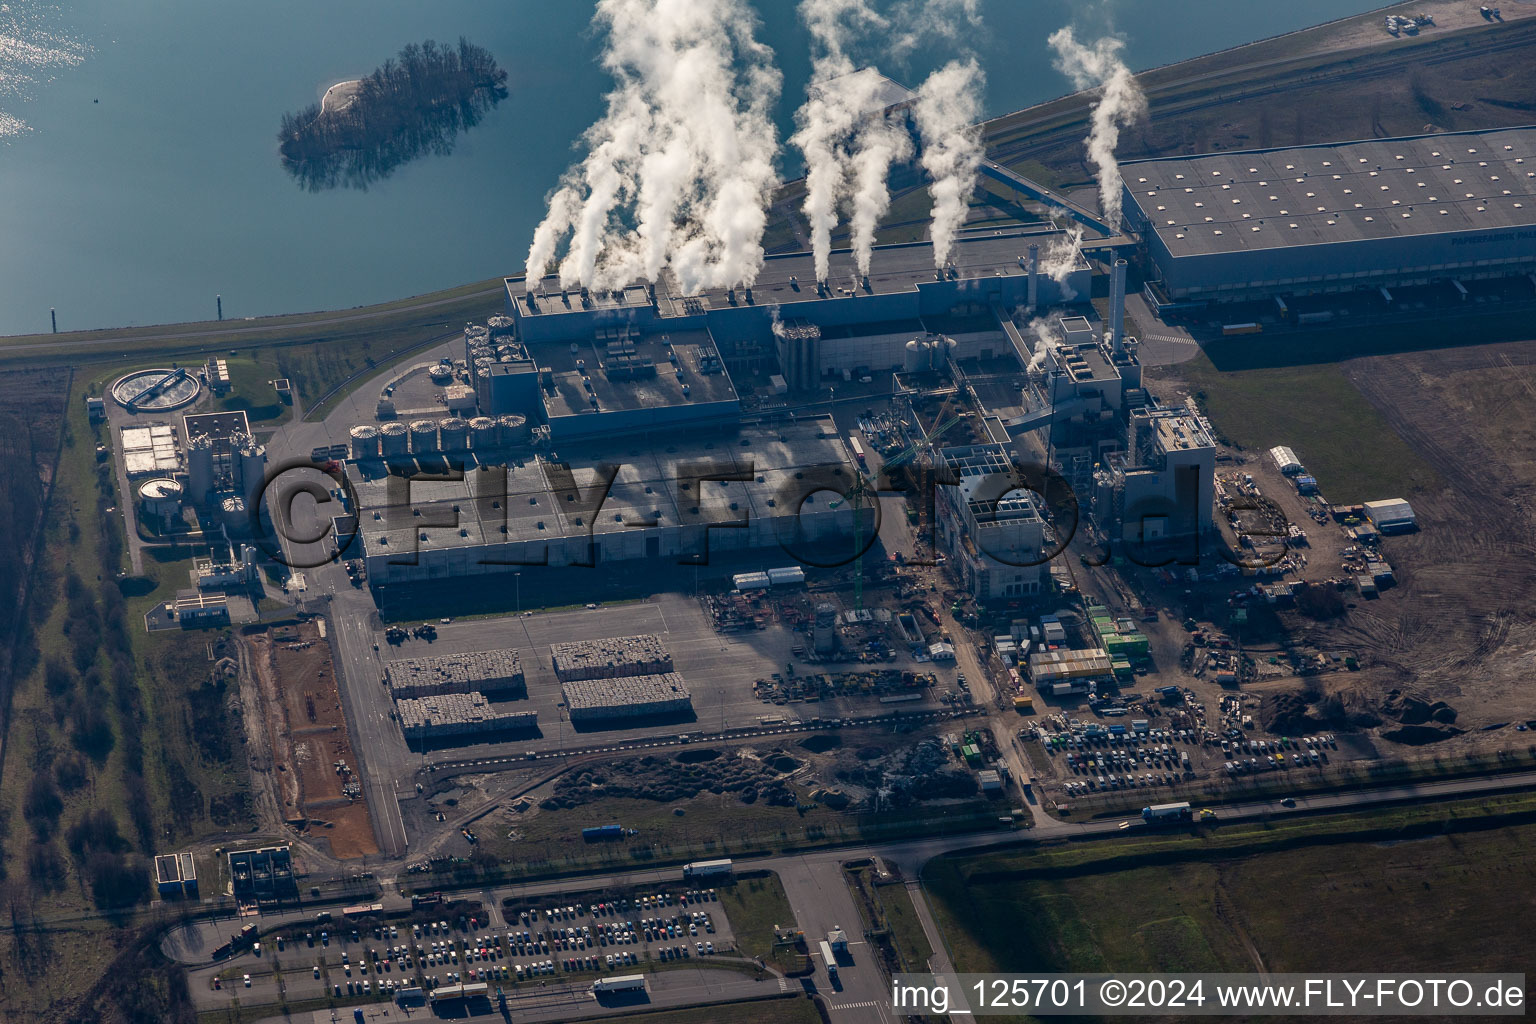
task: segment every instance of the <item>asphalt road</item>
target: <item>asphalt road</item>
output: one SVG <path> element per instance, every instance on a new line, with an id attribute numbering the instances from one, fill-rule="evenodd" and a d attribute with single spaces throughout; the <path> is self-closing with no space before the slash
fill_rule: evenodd
<path id="1" fill-rule="evenodd" d="M 483 299 L 500 299 L 505 290 L 499 285 L 447 298 L 425 299 L 383 309 L 364 309 L 353 312 L 317 313 L 313 318 L 277 323 L 270 322 L 270 318 L 259 318 L 252 321 L 223 321 L 205 329 L 185 330 L 170 330 L 157 334 L 131 334 L 116 339 L 110 329 L 91 333 L 91 337 L 80 339 L 62 339 L 22 344 L 0 344 L 0 355 L 41 349 L 54 352 L 84 349 L 101 349 L 109 351 L 116 345 L 159 341 L 172 343 L 202 339 L 217 339 L 221 347 L 240 347 L 237 339 L 254 334 L 328 329 L 340 324 L 353 324 L 374 320 L 388 319 L 411 313 Z M 272 339 L 260 338 L 255 344 L 270 344 Z"/>

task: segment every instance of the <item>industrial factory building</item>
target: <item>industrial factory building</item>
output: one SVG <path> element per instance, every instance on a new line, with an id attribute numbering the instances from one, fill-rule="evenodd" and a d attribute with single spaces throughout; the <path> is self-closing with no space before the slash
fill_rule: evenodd
<path id="1" fill-rule="evenodd" d="M 384 681 L 392 697 L 397 700 L 419 698 L 444 694 L 493 693 L 503 696 L 517 697 L 526 696 L 526 684 L 518 653 L 510 650 L 495 650 L 454 655 L 404 658 L 391 661 L 385 666 Z"/>
<path id="2" fill-rule="evenodd" d="M 727 550 L 780 549 L 791 553 L 853 536 L 853 510 L 846 502 L 835 508 L 831 504 L 852 483 L 854 470 L 830 417 L 803 417 L 791 424 L 709 432 L 648 445 L 639 439 L 560 448 L 558 462 L 543 457 L 521 464 L 470 469 L 458 480 L 421 481 L 369 475 L 353 464 L 348 470 L 362 514 L 357 534 L 371 583 L 385 584 L 511 572 L 530 565 L 589 565 L 637 559 L 676 559 Z"/>
<path id="3" fill-rule="evenodd" d="M 245 411 L 196 414 L 182 417 L 187 449 L 187 473 L 186 500 L 197 506 L 214 506 L 222 517 L 225 527 L 234 534 L 249 527 L 248 508 L 259 499 L 265 486 L 267 459 L 266 449 L 252 435 Z"/>
<path id="4" fill-rule="evenodd" d="M 447 737 L 534 729 L 537 724 L 537 713 L 532 711 L 507 712 L 497 711 L 482 692 L 446 693 L 427 697 L 402 699 L 397 702 L 397 714 L 406 740 L 420 740 Z"/>
<path id="5" fill-rule="evenodd" d="M 1525 127 L 1135 161 L 1123 165 L 1126 221 L 1141 233 L 1163 297 L 1168 299 L 1238 301 L 1284 294 L 1300 295 L 1427 284 L 1433 281 L 1499 277 L 1536 271 L 1536 127 Z"/>
<path id="6" fill-rule="evenodd" d="M 1046 527 L 1033 494 L 1016 482 L 1013 461 L 1002 443 L 944 449 L 940 454 L 944 468 L 957 483 L 939 487 L 935 502 L 940 541 L 952 561 L 962 587 L 978 601 L 1024 597 L 1038 594 L 1049 570 L 1045 559 Z"/>
<path id="7" fill-rule="evenodd" d="M 681 676 L 674 672 L 656 673 L 573 680 L 562 683 L 562 691 L 571 722 L 575 725 L 652 716 L 682 714 L 691 711 L 691 695 Z"/>
<path id="8" fill-rule="evenodd" d="M 298 892 L 290 846 L 273 846 L 251 850 L 231 851 L 227 855 L 232 894 L 239 903 L 262 903 L 297 897 Z"/>
<path id="9" fill-rule="evenodd" d="M 769 255 L 753 287 L 683 295 L 670 283 L 634 284 L 610 292 L 562 289 L 556 277 L 544 278 L 530 292 L 523 278 L 506 279 L 506 306 L 528 361 L 487 365 L 489 392 L 496 393 L 500 379 L 521 380 L 535 370 L 539 412 L 555 440 L 637 429 L 656 429 L 736 416 L 741 403 L 726 366 L 733 360 L 775 352 L 791 389 L 810 390 L 830 378 L 903 368 L 909 341 L 931 332 L 925 320 L 972 317 L 980 322 L 973 336 L 954 334 L 961 358 L 1001 342 L 995 310 L 1051 304 L 1089 291 L 1090 267 L 1074 250 L 1069 267 L 1042 272 L 1039 253 L 1060 246 L 1060 232 L 1038 229 L 964 238 L 955 243 L 951 265 L 936 271 L 930 242 L 876 247 L 869 277 L 858 276 L 849 251 L 833 252 L 829 282 L 818 286 L 811 253 Z M 497 404 L 489 411 L 482 402 L 481 412 L 524 411 Z M 516 383 L 499 386 L 510 395 Z"/>
<path id="10" fill-rule="evenodd" d="M 1138 409 L 1130 414 L 1128 450 L 1112 454 L 1095 476 L 1094 514 L 1107 534 L 1135 542 L 1150 542 L 1207 535 L 1212 530 L 1216 447 L 1208 424 L 1191 409 Z"/>

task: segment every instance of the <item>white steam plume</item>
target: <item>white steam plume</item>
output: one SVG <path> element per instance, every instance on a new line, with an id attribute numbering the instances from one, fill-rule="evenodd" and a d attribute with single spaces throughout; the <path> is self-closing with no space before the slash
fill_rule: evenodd
<path id="1" fill-rule="evenodd" d="M 1036 317 L 1030 321 L 1027 328 L 1034 336 L 1036 341 L 1027 370 L 1033 372 L 1042 370 L 1049 354 L 1058 348 L 1057 340 L 1048 323 L 1044 318 Z"/>
<path id="2" fill-rule="evenodd" d="M 932 179 L 929 189 L 934 201 L 930 232 L 936 268 L 945 266 L 956 235 L 965 218 L 975 183 L 975 173 L 983 155 L 976 121 L 980 114 L 980 90 L 984 77 L 975 59 L 952 61 L 933 73 L 919 88 L 914 114 L 922 141 L 921 163 Z"/>
<path id="3" fill-rule="evenodd" d="M 860 277 L 868 276 L 875 235 L 881 220 L 889 209 L 891 200 L 888 184 L 889 169 L 892 165 L 909 159 L 913 150 L 911 139 L 904 127 L 887 122 L 883 118 L 866 124 L 859 134 L 857 147 L 852 156 L 853 168 L 851 242 Z"/>
<path id="4" fill-rule="evenodd" d="M 603 117 L 584 134 L 587 157 L 567 172 L 531 242 L 526 267 L 530 286 L 546 273 L 567 234 L 571 240 L 559 267 L 562 287 L 617 288 L 640 277 L 654 282 L 669 267 L 685 294 L 707 287 L 751 285 L 761 267 L 766 196 L 776 180 L 777 139 L 771 115 L 781 82 L 770 50 L 755 39 L 756 19 L 744 0 L 599 0 L 594 22 L 606 35 L 603 63 L 616 82 Z"/>
<path id="5" fill-rule="evenodd" d="M 806 194 L 803 210 L 810 228 L 815 274 L 821 284 L 828 280 L 832 233 L 838 223 L 838 207 L 847 201 L 853 207 L 853 247 L 861 275 L 868 272 L 875 228 L 890 204 L 886 178 L 891 164 L 910 155 L 910 142 L 903 129 L 890 123 L 876 108 L 879 79 L 874 67 L 859 71 L 846 53 L 850 39 L 869 30 L 885 31 L 889 24 L 864 0 L 802 0 L 798 10 L 813 40 L 813 71 L 807 100 L 796 113 L 797 131 L 790 141 L 802 151 L 806 166 Z"/>
<path id="6" fill-rule="evenodd" d="M 1061 289 L 1060 302 L 1067 303 L 1076 299 L 1076 292 L 1068 282 L 1070 274 L 1076 269 L 1080 254 L 1080 245 L 1083 233 L 1082 227 L 1074 223 L 1062 231 L 1052 235 L 1050 241 L 1041 254 L 1040 271 L 1054 281 Z"/>
<path id="7" fill-rule="evenodd" d="M 963 28 L 974 29 L 980 27 L 979 0 L 908 0 L 890 13 L 890 37 L 887 48 L 896 58 L 903 60 L 931 39 L 953 42 L 958 38 Z"/>
<path id="8" fill-rule="evenodd" d="M 1055 67 L 1068 76 L 1078 90 L 1102 87 L 1100 99 L 1092 111 L 1090 133 L 1085 143 L 1089 159 L 1096 167 L 1101 209 L 1105 219 L 1113 229 L 1119 230 L 1122 220 L 1122 181 L 1115 153 L 1122 127 L 1133 123 L 1147 114 L 1147 101 L 1135 79 L 1118 54 L 1124 44 L 1122 39 L 1102 37 L 1091 47 L 1078 43 L 1070 26 L 1058 30 L 1047 39 L 1057 54 Z"/>

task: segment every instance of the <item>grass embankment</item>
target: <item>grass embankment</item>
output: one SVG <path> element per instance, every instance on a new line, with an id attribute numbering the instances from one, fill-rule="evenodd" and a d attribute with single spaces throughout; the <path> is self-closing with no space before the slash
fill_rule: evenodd
<path id="1" fill-rule="evenodd" d="M 211 354 L 231 359 L 231 374 L 237 374 L 236 358 L 251 361 L 237 369 L 254 387 L 252 400 L 263 425 L 276 425 L 292 413 L 285 407 L 274 411 L 268 380 L 284 376 L 292 381 L 307 419 L 321 417 L 365 378 L 459 332 L 465 323 L 480 322 L 503 311 L 503 284 L 498 277 L 424 295 L 354 309 L 232 320 L 0 338 L 0 366 L 115 363 L 125 368 L 163 365 L 169 362 L 198 363 Z"/>
<path id="2" fill-rule="evenodd" d="M 888 970 L 895 972 L 924 972 L 932 951 L 904 881 L 879 884 L 876 874 L 868 864 L 845 868 L 864 929 L 885 960 Z"/>
<path id="3" fill-rule="evenodd" d="M 1519 950 L 1525 948 L 1525 919 L 1536 904 L 1536 866 L 1525 853 L 1536 838 L 1536 796 L 1522 796 L 1170 834 L 1152 833 L 1108 841 L 1058 844 L 1030 852 L 940 858 L 925 873 L 932 905 L 962 971 L 1177 971 L 1210 970 L 1328 971 L 1521 970 Z"/>
<path id="4" fill-rule="evenodd" d="M 522 880 L 566 874 L 607 871 L 717 857 L 762 855 L 812 848 L 892 840 L 904 837 L 974 831 L 997 827 L 997 807 L 983 802 L 883 811 L 879 814 L 835 811 L 816 804 L 802 814 L 794 808 L 743 804 L 734 794 L 703 793 L 688 799 L 660 802 L 630 798 L 606 798 L 582 803 L 574 810 L 541 810 L 520 821 L 515 814 L 486 821 L 473 858 L 441 872 L 413 876 L 412 886 L 423 891 L 445 884 L 469 884 L 483 880 Z M 639 833 L 619 843 L 586 843 L 580 838 L 581 827 L 594 821 L 614 821 Z"/>

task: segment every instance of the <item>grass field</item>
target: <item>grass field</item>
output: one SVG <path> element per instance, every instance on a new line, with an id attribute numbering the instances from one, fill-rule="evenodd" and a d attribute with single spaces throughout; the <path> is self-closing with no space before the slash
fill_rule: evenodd
<path id="1" fill-rule="evenodd" d="M 932 951 L 905 884 L 898 883 L 879 885 L 874 870 L 865 863 L 844 867 L 847 882 L 854 896 L 862 926 L 871 936 L 872 945 L 878 946 L 889 970 L 903 972 L 920 972 L 925 970 Z"/>
<path id="2" fill-rule="evenodd" d="M 778 876 L 770 872 L 763 876 L 739 878 L 729 884 L 716 887 L 716 893 L 731 925 L 738 949 L 746 954 L 767 960 L 773 958 L 775 925 L 786 929 L 794 927 L 795 918 Z"/>
<path id="3" fill-rule="evenodd" d="M 1253 971 L 1392 971 L 1521 970 L 1527 919 L 1536 906 L 1536 865 L 1523 853 L 1536 838 L 1536 797 L 1525 796 L 1221 829 L 1197 835 L 1147 835 L 1130 839 L 1051 846 L 1036 852 L 945 858 L 931 863 L 925 877 L 931 902 L 961 971 Z M 1442 820 L 1474 826 L 1474 830 L 1442 832 Z"/>
<path id="4" fill-rule="evenodd" d="M 571 872 L 620 869 L 654 863 L 676 863 L 711 857 L 765 854 L 825 846 L 996 827 L 996 809 L 983 801 L 885 811 L 878 815 L 835 811 L 816 804 L 803 814 L 793 808 L 743 804 L 734 794 L 703 793 L 690 799 L 661 802 L 630 798 L 602 798 L 569 810 L 541 810 L 524 818 L 511 813 L 484 819 L 474 856 L 466 863 L 448 868 L 457 882 L 466 883 L 479 876 L 474 872 L 488 870 L 500 878 L 531 878 Z M 619 821 L 639 834 L 620 843 L 589 844 L 581 839 L 581 827 L 594 821 Z M 428 889 L 438 884 L 442 875 L 422 875 L 416 887 Z"/>
<path id="5" fill-rule="evenodd" d="M 1271 367 L 1219 369 L 1204 352 L 1177 368 L 1222 438 L 1256 452 L 1284 443 L 1305 454 L 1308 471 L 1317 477 L 1322 490 L 1333 503 L 1348 504 L 1389 495 L 1406 497 L 1441 485 L 1434 470 L 1407 445 L 1351 382 L 1337 363 L 1308 363 Z"/>

